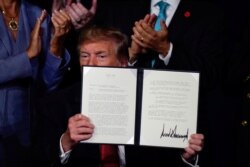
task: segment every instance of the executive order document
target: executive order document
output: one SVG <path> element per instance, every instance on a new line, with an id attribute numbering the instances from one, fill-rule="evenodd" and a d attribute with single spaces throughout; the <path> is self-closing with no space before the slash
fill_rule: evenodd
<path id="1" fill-rule="evenodd" d="M 82 92 L 82 113 L 90 118 L 95 127 L 92 138 L 83 142 L 94 143 L 129 144 L 134 144 L 138 145 L 164 147 L 183 148 L 188 146 L 188 141 L 191 134 L 196 133 L 197 123 L 198 93 L 199 95 L 199 73 L 191 72 L 186 72 L 159 70 L 155 70 L 128 68 L 94 67 L 87 66 L 83 67 Z"/>

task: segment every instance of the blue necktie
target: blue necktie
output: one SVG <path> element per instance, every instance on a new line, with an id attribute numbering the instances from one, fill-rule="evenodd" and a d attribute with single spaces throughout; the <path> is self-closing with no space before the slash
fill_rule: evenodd
<path id="1" fill-rule="evenodd" d="M 166 13 L 166 9 L 171 5 L 169 3 L 165 2 L 162 0 L 160 1 L 155 5 L 158 5 L 159 7 L 159 14 L 158 14 L 154 29 L 157 31 L 161 30 L 161 24 L 160 26 L 161 20 L 164 20 L 165 21 L 167 17 Z"/>
<path id="2" fill-rule="evenodd" d="M 171 5 L 169 3 L 165 2 L 162 0 L 160 1 L 155 5 L 158 5 L 159 7 L 159 14 L 158 14 L 154 29 L 156 31 L 160 31 L 161 29 L 161 20 L 164 20 L 165 21 L 167 17 L 166 12 L 167 8 Z M 156 60 L 154 59 L 150 61 L 152 62 L 151 63 L 150 65 L 152 69 L 155 66 Z"/>

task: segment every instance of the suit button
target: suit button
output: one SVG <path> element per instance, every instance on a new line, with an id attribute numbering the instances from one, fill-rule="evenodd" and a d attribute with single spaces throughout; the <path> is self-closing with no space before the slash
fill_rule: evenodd
<path id="1" fill-rule="evenodd" d="M 249 75 L 245 78 L 245 82 L 250 81 L 250 75 Z"/>
<path id="2" fill-rule="evenodd" d="M 248 123 L 246 120 L 243 120 L 241 123 L 242 126 L 245 127 L 249 124 Z"/>
<path id="3" fill-rule="evenodd" d="M 248 93 L 247 96 L 248 99 L 250 99 L 250 93 Z"/>

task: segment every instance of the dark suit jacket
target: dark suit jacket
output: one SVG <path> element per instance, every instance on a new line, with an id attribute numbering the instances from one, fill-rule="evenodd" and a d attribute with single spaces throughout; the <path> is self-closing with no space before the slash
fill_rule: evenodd
<path id="1" fill-rule="evenodd" d="M 165 66 L 162 61 L 158 59 L 158 54 L 150 50 L 148 54 L 140 55 L 139 59 L 136 65 L 138 67 L 150 67 L 152 58 L 157 60 L 154 68 L 160 68 L 172 70 L 191 71 L 197 71 L 201 73 L 200 86 L 200 91 L 198 119 L 198 132 L 205 134 L 206 142 L 202 158 L 203 166 L 207 166 L 211 167 L 213 162 L 217 156 L 215 154 L 218 147 L 214 147 L 216 134 L 221 132 L 217 131 L 216 127 L 220 127 L 220 122 L 214 126 L 212 121 L 218 117 L 214 116 L 219 113 L 212 112 L 218 105 L 220 99 L 219 97 L 217 102 L 215 98 L 218 92 L 212 90 L 217 88 L 220 83 L 221 78 L 224 58 L 222 54 L 222 31 L 223 27 L 222 14 L 212 2 L 197 0 L 181 0 L 175 14 L 172 19 L 168 28 L 169 34 L 169 39 L 173 44 L 173 52 L 168 66 Z M 132 34 L 132 28 L 135 21 L 144 18 L 145 14 L 150 13 L 150 0 L 141 0 L 135 1 L 131 0 L 125 1 L 100 0 L 99 7 L 99 11 L 97 13 L 95 22 L 102 25 L 112 25 L 119 28 L 129 36 Z M 215 164 L 218 163 L 216 160 Z"/>
<path id="2" fill-rule="evenodd" d="M 169 37 L 169 41 L 173 42 L 173 49 L 172 56 L 169 63 L 165 68 L 172 70 L 196 71 L 200 72 L 201 76 L 201 89 L 209 89 L 215 86 L 220 78 L 220 71 L 222 60 L 222 39 L 221 33 L 222 27 L 221 23 L 222 19 L 220 14 L 214 5 L 205 1 L 185 0 L 181 0 L 175 14 L 172 19 L 168 28 Z M 141 56 L 138 62 L 138 66 L 150 67 L 150 63 L 152 59 L 156 59 L 157 61 L 154 68 L 163 68 L 162 61 L 158 59 L 158 53 L 150 52 L 150 54 Z"/>
<path id="3" fill-rule="evenodd" d="M 220 134 L 220 129 L 215 129 L 218 127 L 222 127 L 218 119 L 218 124 L 214 125 L 213 121 L 218 118 L 214 115 L 219 114 L 213 111 L 214 108 L 218 109 L 217 107 L 221 99 L 216 97 L 217 92 L 212 90 L 217 88 L 220 83 L 221 78 L 224 58 L 222 54 L 222 31 L 223 27 L 222 14 L 213 3 L 207 1 L 193 0 L 181 0 L 175 14 L 172 19 L 168 28 L 169 34 L 169 39 L 173 44 L 173 52 L 168 66 L 165 66 L 162 61 L 158 59 L 158 53 L 151 51 L 147 54 L 141 55 L 136 65 L 138 67 L 150 67 L 151 61 L 153 59 L 157 59 L 154 68 L 160 68 L 172 70 L 191 71 L 197 71 L 201 73 L 200 87 L 200 91 L 198 119 L 198 132 L 205 134 L 205 146 L 204 150 L 201 154 L 201 166 L 211 167 L 213 164 L 217 164 L 216 157 L 223 155 L 223 151 L 216 155 L 218 147 L 213 147 L 217 141 L 215 139 L 217 134 Z M 112 25 L 119 28 L 129 36 L 132 34 L 132 28 L 135 21 L 144 18 L 145 14 L 150 13 L 150 0 L 141 0 L 135 1 L 131 0 L 118 2 L 110 0 L 102 0 L 99 4 L 99 10 L 97 13 L 95 22 L 102 25 Z M 220 141 L 222 142 L 224 138 L 220 136 L 221 137 Z M 119 6 L 116 9 L 115 6 Z"/>
<path id="4" fill-rule="evenodd" d="M 59 141 L 60 137 L 67 127 L 68 118 L 73 115 L 80 112 L 80 105 L 81 85 L 80 83 L 54 94 L 49 97 L 44 101 L 40 103 L 37 117 L 36 122 L 37 124 L 34 132 L 33 145 L 34 156 L 33 160 L 36 161 L 34 165 L 46 167 L 47 166 L 61 166 L 59 160 Z M 181 150 L 177 149 L 163 148 L 146 147 L 130 146 L 125 146 L 126 162 L 128 167 L 133 166 L 153 166 L 157 167 L 166 166 L 170 166 L 177 167 L 183 165 L 180 154 Z M 78 144 L 73 150 L 71 154 L 70 158 L 66 166 L 70 166 L 75 167 L 75 166 L 98 167 L 99 159 L 99 145 L 93 144 Z"/>
<path id="5" fill-rule="evenodd" d="M 226 144 L 232 144 L 231 150 L 235 158 L 230 161 L 235 166 L 250 166 L 250 162 L 248 154 L 250 147 L 249 140 L 250 142 L 250 54 L 250 29 L 249 14 L 244 17 L 246 19 L 244 27 L 241 27 L 241 37 L 239 41 L 234 43 L 235 45 L 234 49 L 229 49 L 228 54 L 227 54 L 229 58 L 226 65 L 225 79 L 223 85 L 223 93 L 227 101 L 227 105 L 223 106 L 223 114 L 228 115 L 230 119 L 226 123 L 231 129 L 231 133 L 228 133 L 228 137 Z"/>

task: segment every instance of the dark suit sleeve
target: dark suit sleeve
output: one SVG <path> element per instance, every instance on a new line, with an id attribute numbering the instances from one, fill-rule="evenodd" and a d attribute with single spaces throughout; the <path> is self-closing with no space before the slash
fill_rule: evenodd
<path id="1" fill-rule="evenodd" d="M 209 89 L 217 84 L 221 74 L 221 67 L 223 59 L 222 54 L 222 14 L 216 8 L 213 4 L 203 2 L 195 1 L 189 0 L 191 1 L 181 1 L 170 24 L 168 28 L 169 40 L 173 45 L 173 49 L 170 60 L 168 65 L 164 67 L 163 61 L 158 58 L 158 53 L 149 52 L 149 54 L 141 56 L 138 60 L 138 66 L 146 67 L 150 67 L 150 62 L 153 58 L 157 60 L 154 68 L 163 68 L 171 70 L 190 71 L 195 71 L 200 72 L 201 76 L 201 88 Z M 188 11 L 190 15 L 185 15 Z"/>

